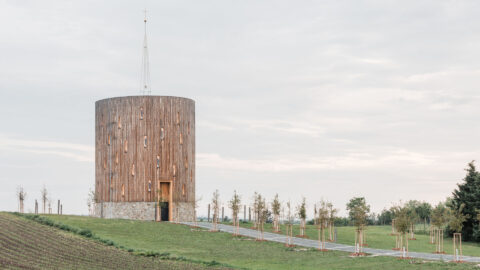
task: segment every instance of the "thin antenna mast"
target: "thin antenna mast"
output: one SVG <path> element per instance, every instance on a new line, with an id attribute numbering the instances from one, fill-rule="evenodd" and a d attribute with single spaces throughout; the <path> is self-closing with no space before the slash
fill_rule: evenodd
<path id="1" fill-rule="evenodd" d="M 149 95 L 151 94 L 150 81 L 149 60 L 148 48 L 147 39 L 147 11 L 145 8 L 144 13 L 145 13 L 144 20 L 144 28 L 145 32 L 144 33 L 143 54 L 142 61 L 141 74 L 142 82 L 141 91 L 142 95 Z"/>

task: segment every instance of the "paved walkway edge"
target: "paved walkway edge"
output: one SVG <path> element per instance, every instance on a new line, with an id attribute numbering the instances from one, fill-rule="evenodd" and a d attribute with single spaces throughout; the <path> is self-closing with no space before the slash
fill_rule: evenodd
<path id="1" fill-rule="evenodd" d="M 408 257 L 430 260 L 445 261 L 453 261 L 454 259 L 453 255 L 415 252 L 408 252 Z M 382 249 L 364 248 L 364 252 L 376 256 L 384 256 L 401 257 L 403 252 L 399 251 L 387 250 Z M 294 245 L 312 248 L 318 248 L 318 241 L 315 240 L 293 237 L 292 241 Z M 326 245 L 326 249 L 348 252 L 354 253 L 354 246 L 327 242 Z M 264 232 L 264 239 L 270 241 L 282 243 L 286 243 L 286 236 L 268 232 Z M 239 234 L 244 236 L 256 238 L 258 234 L 257 230 L 248 229 L 239 227 Z M 220 231 L 234 234 L 235 227 L 230 225 L 218 224 L 216 228 Z M 462 261 L 474 263 L 480 263 L 480 257 L 462 256 Z M 196 225 L 203 228 L 209 229 L 213 229 L 213 223 L 199 222 Z M 192 222 L 181 222 L 181 224 L 192 226 L 196 224 Z"/>

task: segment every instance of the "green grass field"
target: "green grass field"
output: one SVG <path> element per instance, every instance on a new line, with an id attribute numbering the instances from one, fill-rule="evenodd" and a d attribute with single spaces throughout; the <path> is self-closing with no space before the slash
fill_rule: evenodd
<path id="1" fill-rule="evenodd" d="M 125 220 L 113 220 L 74 216 L 66 216 L 48 215 L 49 218 L 62 223 L 79 228 L 90 229 L 94 234 L 128 248 L 161 252 L 168 252 L 175 256 L 182 256 L 194 260 L 210 261 L 214 260 L 233 267 L 242 269 L 376 269 L 380 268 L 389 269 L 474 269 L 473 264 L 460 264 L 437 262 L 425 262 L 421 260 L 401 260 L 390 257 L 373 257 L 351 258 L 348 253 L 335 251 L 321 252 L 311 249 L 298 248 L 294 249 L 284 247 L 281 243 L 265 242 L 257 242 L 248 238 L 234 238 L 230 234 L 218 232 L 214 233 L 199 229 L 193 229 L 187 226 L 174 224 Z"/>
<path id="2" fill-rule="evenodd" d="M 391 230 L 391 226 L 368 226 L 366 232 L 366 238 L 368 247 L 382 249 L 392 249 L 395 245 L 395 236 L 390 236 Z M 431 253 L 435 252 L 435 245 L 429 243 L 429 235 L 421 234 L 415 234 L 416 240 L 409 240 L 409 251 Z M 337 227 L 337 243 L 350 245 L 354 245 L 355 235 L 355 227 L 351 226 L 347 226 L 343 227 Z M 462 242 L 463 250 L 463 255 L 474 256 L 480 257 L 480 244 L 471 242 Z M 316 226 L 307 224 L 306 233 L 309 239 L 318 239 L 318 231 Z M 453 254 L 453 246 L 452 239 L 448 237 L 444 237 L 444 249 L 447 254 Z M 272 224 L 264 224 L 265 231 L 272 232 Z M 294 225 L 293 234 L 299 234 L 299 225 Z M 249 228 L 253 225 L 250 223 L 241 223 L 241 227 Z"/>

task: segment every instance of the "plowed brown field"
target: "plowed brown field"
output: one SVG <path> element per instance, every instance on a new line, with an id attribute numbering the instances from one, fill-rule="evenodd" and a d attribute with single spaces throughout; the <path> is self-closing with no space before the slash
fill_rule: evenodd
<path id="1" fill-rule="evenodd" d="M 136 256 L 124 251 L 87 239 L 47 226 L 6 213 L 0 213 L 0 269 L 121 269 L 205 269 L 203 266 L 193 265 L 187 263 L 168 261 L 151 258 Z"/>

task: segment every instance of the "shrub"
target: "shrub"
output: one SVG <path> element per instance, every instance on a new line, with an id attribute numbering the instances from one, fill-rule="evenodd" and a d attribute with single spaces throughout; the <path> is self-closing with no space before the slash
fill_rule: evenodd
<path id="1" fill-rule="evenodd" d="M 219 266 L 220 264 L 220 263 L 214 260 L 210 261 L 212 262 L 207 262 L 206 265 L 209 266 Z"/>
<path id="2" fill-rule="evenodd" d="M 87 229 L 81 229 L 78 233 L 83 236 L 88 237 L 86 238 L 91 238 L 93 236 L 93 232 L 92 234 L 91 230 Z"/>

